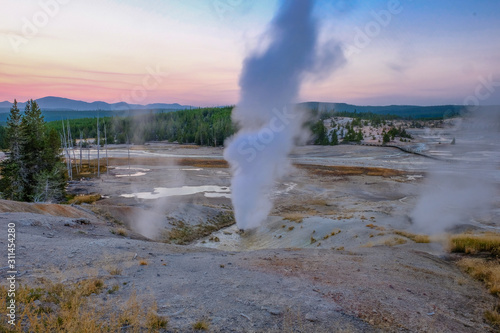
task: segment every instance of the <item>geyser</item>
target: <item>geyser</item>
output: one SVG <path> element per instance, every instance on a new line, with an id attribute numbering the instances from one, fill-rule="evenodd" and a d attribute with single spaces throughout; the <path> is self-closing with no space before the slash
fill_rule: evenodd
<path id="1" fill-rule="evenodd" d="M 234 122 L 238 124 L 240 131 L 227 141 L 224 158 L 230 163 L 233 178 L 231 186 L 232 198 L 237 226 L 241 229 L 250 229 L 259 226 L 266 218 L 272 208 L 272 202 L 269 195 L 275 182 L 285 174 L 289 166 L 288 155 L 296 142 L 304 133 L 303 129 L 304 113 L 292 105 L 296 102 L 302 81 L 309 74 L 320 74 L 324 77 L 326 73 L 344 60 L 340 46 L 332 41 L 320 46 L 318 42 L 318 20 L 312 16 L 314 0 L 288 0 L 282 2 L 279 11 L 273 19 L 266 33 L 269 45 L 264 52 L 255 52 L 245 59 L 240 79 L 240 100 L 232 115 Z"/>

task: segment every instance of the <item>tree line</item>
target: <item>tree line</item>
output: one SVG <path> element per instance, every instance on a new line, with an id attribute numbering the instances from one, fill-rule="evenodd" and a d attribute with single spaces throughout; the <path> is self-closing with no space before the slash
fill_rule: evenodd
<path id="1" fill-rule="evenodd" d="M 202 108 L 161 113 L 152 113 L 127 117 L 106 117 L 100 118 L 99 133 L 101 137 L 101 143 L 115 144 L 142 144 L 149 141 L 164 141 L 211 146 L 218 146 L 223 145 L 226 138 L 234 134 L 236 127 L 231 120 L 232 106 L 222 107 Z M 335 145 L 341 142 L 360 142 L 363 138 L 360 131 L 354 132 L 354 126 L 370 125 L 376 127 L 384 125 L 390 120 L 401 119 L 401 117 L 394 115 L 381 115 L 368 112 L 343 112 L 311 110 L 312 117 L 319 121 L 310 121 L 306 124 L 312 133 L 313 137 L 309 143 L 320 145 Z M 47 123 L 48 129 L 54 130 L 58 133 L 65 133 L 72 138 L 71 146 L 77 146 L 76 141 L 82 138 L 84 147 L 97 138 L 98 130 L 96 124 L 96 118 L 82 118 L 63 121 L 55 121 Z M 335 116 L 353 118 L 352 123 L 336 131 L 328 131 L 322 121 Z M 8 149 L 8 142 L 5 128 L 0 126 L 0 148 Z"/>
<path id="2" fill-rule="evenodd" d="M 105 139 L 108 143 L 125 144 L 123 143 L 142 144 L 149 141 L 165 141 L 183 143 L 189 143 L 208 146 L 218 146 L 223 144 L 225 139 L 235 133 L 235 128 L 231 120 L 231 113 L 232 107 L 213 107 L 162 113 L 153 113 L 128 117 L 106 117 L 99 120 L 101 125 L 99 129 L 102 138 L 101 143 Z M 84 139 L 97 138 L 96 118 L 84 118 L 82 119 L 73 119 L 66 122 L 56 121 L 48 123 L 48 127 L 59 132 L 63 132 L 63 126 L 69 126 L 71 136 L 75 142 L 80 136 Z"/>

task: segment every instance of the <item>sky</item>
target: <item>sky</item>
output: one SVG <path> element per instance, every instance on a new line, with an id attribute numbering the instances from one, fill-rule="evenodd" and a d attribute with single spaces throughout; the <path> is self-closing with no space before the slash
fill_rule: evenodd
<path id="1" fill-rule="evenodd" d="M 176 103 L 198 106 L 233 105 L 239 100 L 239 76 L 245 57 L 266 47 L 266 29 L 281 2 L 276 0 L 1 0 L 2 16 L 0 23 L 0 101 L 22 101 L 50 96 L 56 96 L 86 101 L 125 102 L 137 104 L 160 103 Z M 326 75 L 304 77 L 299 101 L 341 102 L 362 105 L 379 105 L 500 104 L 500 0 L 371 0 L 317 0 L 315 10 L 322 43 L 339 42 L 346 56 L 343 66 Z"/>

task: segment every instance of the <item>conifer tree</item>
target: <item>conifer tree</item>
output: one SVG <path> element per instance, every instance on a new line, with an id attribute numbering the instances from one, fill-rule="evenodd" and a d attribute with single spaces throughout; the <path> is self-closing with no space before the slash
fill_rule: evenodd
<path id="1" fill-rule="evenodd" d="M 21 128 L 21 114 L 18 108 L 16 99 L 12 105 L 7 121 L 6 138 L 8 152 L 7 153 L 7 157 L 1 164 L 0 193 L 3 198 L 18 200 L 22 200 L 24 191 L 24 183 L 21 172 L 22 167 L 21 152 L 22 141 Z"/>
<path id="2" fill-rule="evenodd" d="M 331 132 L 331 136 L 330 145 L 338 145 L 339 143 L 337 132 L 334 128 Z"/>
<path id="3" fill-rule="evenodd" d="M 31 100 L 26 103 L 25 111 L 22 116 L 15 101 L 11 109 L 7 126 L 9 148 L 8 157 L 2 164 L 0 184 L 1 198 L 22 201 L 58 201 L 64 199 L 66 178 L 64 167 L 61 160 L 60 141 L 56 130 L 47 131 L 41 110 L 35 101 Z"/>

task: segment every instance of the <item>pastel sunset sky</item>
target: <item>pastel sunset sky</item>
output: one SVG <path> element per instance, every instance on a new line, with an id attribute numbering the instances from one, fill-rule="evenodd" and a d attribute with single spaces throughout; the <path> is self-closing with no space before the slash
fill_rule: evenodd
<path id="1" fill-rule="evenodd" d="M 143 104 L 160 102 L 207 106 L 236 104 L 239 96 L 238 80 L 243 61 L 250 52 L 265 47 L 266 38 L 262 35 L 280 3 L 276 0 L 0 0 L 2 15 L 0 22 L 0 101 L 57 96 L 86 101 L 125 102 Z M 413 104 L 419 105 L 462 104 L 469 96 L 476 96 L 481 104 L 500 104 L 500 0 L 406 0 L 342 1 L 320 0 L 316 2 L 316 16 L 321 29 L 320 41 L 336 40 L 343 44 L 346 60 L 343 66 L 320 80 L 306 77 L 301 92 L 301 101 L 343 102 L 364 105 Z"/>

